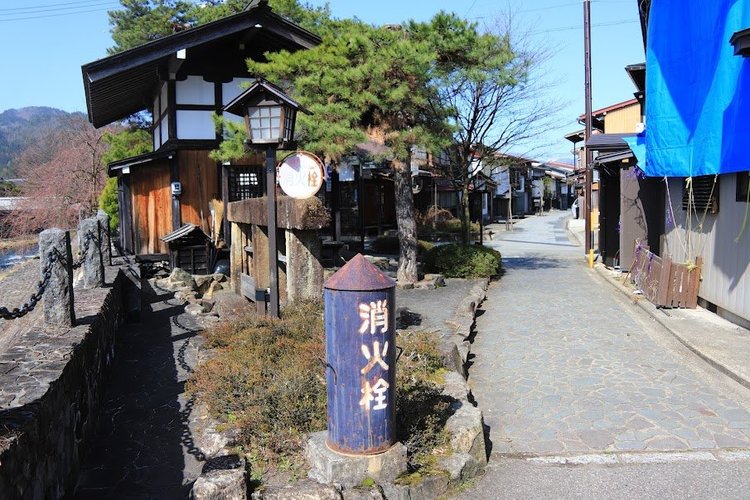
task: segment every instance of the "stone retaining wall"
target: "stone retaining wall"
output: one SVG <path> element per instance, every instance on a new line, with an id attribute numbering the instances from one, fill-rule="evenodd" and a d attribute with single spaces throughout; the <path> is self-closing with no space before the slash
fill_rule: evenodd
<path id="1" fill-rule="evenodd" d="M 38 325 L 23 334 L 15 346 L 0 354 L 0 498 L 60 498 L 72 493 L 82 458 L 95 431 L 102 401 L 104 376 L 113 359 L 115 334 L 122 316 L 124 274 L 115 268 L 107 268 L 107 287 L 87 290 L 76 289 L 75 303 L 77 326 L 67 329 L 56 329 Z"/>

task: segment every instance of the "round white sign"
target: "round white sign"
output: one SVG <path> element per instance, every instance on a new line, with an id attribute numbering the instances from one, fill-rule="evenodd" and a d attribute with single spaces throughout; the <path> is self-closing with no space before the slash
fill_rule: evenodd
<path id="1" fill-rule="evenodd" d="M 280 186 L 284 193 L 293 198 L 300 199 L 306 199 L 312 197 L 318 192 L 322 185 L 324 180 L 324 173 L 323 166 L 318 158 L 310 153 L 302 152 L 297 152 L 285 158 L 279 167 L 278 174 L 278 181 Z"/>

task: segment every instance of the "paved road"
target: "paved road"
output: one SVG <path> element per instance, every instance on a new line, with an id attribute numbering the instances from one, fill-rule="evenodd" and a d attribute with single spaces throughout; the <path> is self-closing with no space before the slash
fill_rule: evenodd
<path id="1" fill-rule="evenodd" d="M 714 371 L 670 337 L 654 321 L 626 301 L 584 265 L 583 250 L 569 241 L 563 225 L 568 213 L 560 212 L 521 221 L 515 231 L 498 233 L 488 244 L 502 251 L 506 274 L 490 287 L 484 313 L 477 320 L 477 335 L 472 351 L 477 356 L 470 370 L 470 383 L 477 402 L 483 410 L 492 445 L 492 461 L 487 473 L 466 498 L 481 493 L 484 497 L 511 498 L 534 496 L 570 497 L 642 496 L 649 488 L 634 489 L 629 496 L 621 489 L 640 476 L 645 482 L 666 470 L 673 471 L 672 481 L 652 481 L 657 497 L 676 491 L 703 498 L 706 491 L 688 487 L 695 479 L 676 481 L 681 473 L 692 475 L 703 468 L 649 463 L 675 459 L 687 463 L 712 463 L 705 468 L 708 482 L 750 471 L 750 454 L 722 455 L 721 450 L 750 449 L 750 392 Z M 599 488 L 603 477 L 614 489 Z M 560 464 L 567 460 L 576 464 L 576 470 Z M 566 482 L 565 488 L 555 489 L 554 481 Z"/>

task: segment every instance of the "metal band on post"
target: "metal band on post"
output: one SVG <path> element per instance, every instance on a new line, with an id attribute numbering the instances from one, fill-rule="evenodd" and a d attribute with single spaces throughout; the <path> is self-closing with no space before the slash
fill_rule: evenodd
<path id="1" fill-rule="evenodd" d="M 100 221 L 101 227 L 101 245 L 102 259 L 105 266 L 112 266 L 111 238 L 110 221 L 110 216 L 102 210 L 98 210 L 96 218 Z"/>

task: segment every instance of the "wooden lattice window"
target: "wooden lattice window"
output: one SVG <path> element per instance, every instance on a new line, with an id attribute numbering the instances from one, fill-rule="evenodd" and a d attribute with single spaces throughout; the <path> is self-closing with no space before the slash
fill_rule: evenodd
<path id="1" fill-rule="evenodd" d="M 253 198 L 262 197 L 264 193 L 263 178 L 262 174 L 263 172 L 261 167 L 231 167 L 229 174 L 229 202 Z"/>
<path id="2" fill-rule="evenodd" d="M 736 202 L 748 202 L 748 190 L 750 190 L 750 170 L 745 172 L 737 172 L 736 177 Z"/>
<path id="3" fill-rule="evenodd" d="M 692 177 L 691 183 L 692 187 L 692 208 L 690 205 L 691 190 L 687 188 L 687 183 L 683 185 L 682 208 L 684 211 L 690 209 L 701 214 L 705 212 L 714 214 L 719 212 L 719 176 L 707 175 L 705 176 Z"/>

